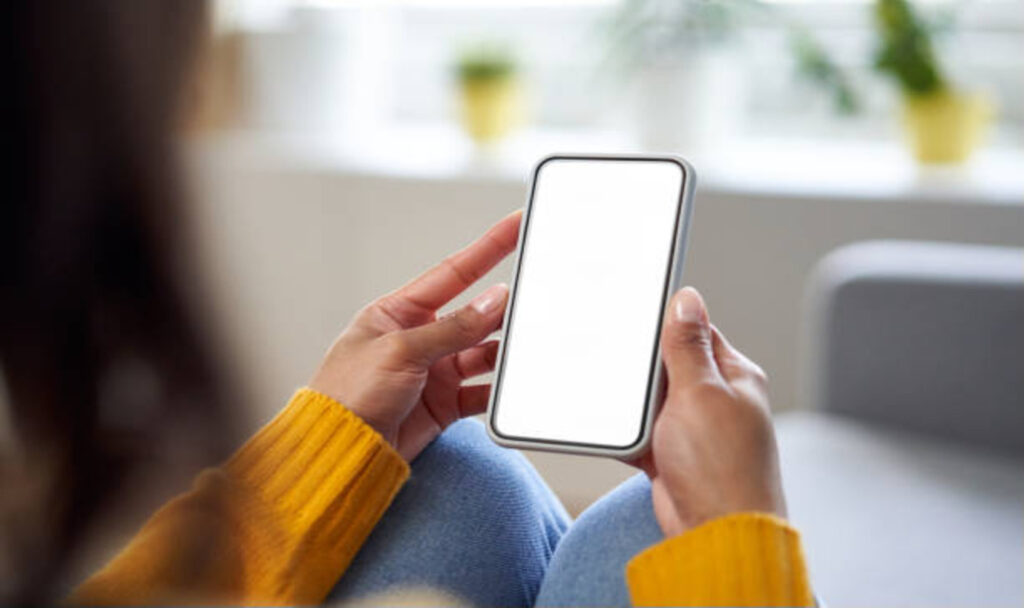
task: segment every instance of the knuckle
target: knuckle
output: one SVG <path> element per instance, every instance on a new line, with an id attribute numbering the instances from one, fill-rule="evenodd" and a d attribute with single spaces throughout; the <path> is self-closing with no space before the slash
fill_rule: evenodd
<path id="1" fill-rule="evenodd" d="M 482 275 L 475 269 L 471 267 L 468 268 L 458 262 L 457 254 L 453 254 L 443 259 L 441 265 L 448 268 L 450 272 L 454 274 L 459 281 L 466 285 L 470 285 L 476 282 Z"/>
<path id="2" fill-rule="evenodd" d="M 751 379 L 753 381 L 762 385 L 766 385 L 768 381 L 768 376 L 764 369 L 757 363 L 740 351 L 731 348 L 722 354 L 721 361 L 726 366 L 736 375 Z"/>
<path id="3" fill-rule="evenodd" d="M 353 318 L 356 323 L 371 323 L 379 318 L 384 314 L 378 302 L 374 301 L 367 304 L 360 308 L 356 313 Z"/>
<path id="4" fill-rule="evenodd" d="M 746 357 L 739 358 L 736 366 L 743 377 L 748 379 L 755 384 L 761 386 L 766 386 L 768 382 L 768 378 L 767 374 L 761 366 Z"/>
<path id="5" fill-rule="evenodd" d="M 729 357 L 722 361 L 723 369 L 727 370 L 730 376 L 747 381 L 759 386 L 766 386 L 768 382 L 768 377 L 765 371 L 757 364 L 743 357 Z"/>
<path id="6" fill-rule="evenodd" d="M 457 312 L 449 316 L 447 321 L 453 332 L 460 337 L 468 339 L 474 337 L 477 333 L 477 325 L 474 321 L 474 319 L 468 311 L 464 309 Z"/>
<path id="7" fill-rule="evenodd" d="M 770 410 L 770 407 L 765 385 L 754 378 L 736 380 L 732 385 L 735 392 L 742 397 L 753 407 L 758 410 L 766 412 Z"/>
<path id="8" fill-rule="evenodd" d="M 751 361 L 750 364 L 750 373 L 753 378 L 760 384 L 765 385 L 769 382 L 769 376 L 761 366 L 756 363 Z"/>
<path id="9" fill-rule="evenodd" d="M 668 339 L 670 345 L 676 348 L 691 349 L 699 349 L 703 350 L 709 348 L 711 344 L 710 339 L 710 335 L 705 326 L 697 322 L 683 322 L 677 324 L 671 332 L 669 332 Z"/>
<path id="10" fill-rule="evenodd" d="M 373 302 L 370 306 L 386 326 L 398 329 L 411 325 L 417 325 L 428 321 L 432 315 L 431 311 L 405 298 L 399 297 L 394 294 L 388 294 Z"/>
<path id="11" fill-rule="evenodd" d="M 396 310 L 391 299 L 386 297 L 375 301 L 368 304 L 358 311 L 356 315 L 356 319 L 358 323 L 380 328 L 387 330 L 396 330 L 401 328 L 400 315 Z"/>
<path id="12" fill-rule="evenodd" d="M 385 356 L 391 363 L 402 363 L 410 361 L 414 358 L 414 349 L 410 339 L 398 332 L 386 335 L 383 339 Z"/>

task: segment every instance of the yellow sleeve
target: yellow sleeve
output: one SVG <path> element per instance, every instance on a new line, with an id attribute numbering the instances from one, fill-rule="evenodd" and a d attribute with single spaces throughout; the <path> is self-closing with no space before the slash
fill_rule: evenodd
<path id="1" fill-rule="evenodd" d="M 332 399 L 309 389 L 299 390 L 284 410 L 251 439 L 221 467 L 203 472 L 190 490 L 162 507 L 132 540 L 109 564 L 78 587 L 67 601 L 73 604 L 178 604 L 182 603 L 269 604 L 311 604 L 321 602 L 342 574 L 407 477 L 409 466 L 373 429 Z"/>
<path id="2" fill-rule="evenodd" d="M 756 513 L 741 513 L 711 520 L 677 537 L 671 538 L 640 553 L 628 563 L 626 575 L 634 606 L 811 606 L 815 604 L 810 586 L 798 532 L 783 520 L 771 515 Z"/>

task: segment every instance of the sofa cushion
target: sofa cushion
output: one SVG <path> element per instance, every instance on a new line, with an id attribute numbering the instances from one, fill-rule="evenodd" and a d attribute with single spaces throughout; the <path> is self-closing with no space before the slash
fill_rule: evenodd
<path id="1" fill-rule="evenodd" d="M 880 605 L 891 606 L 1022 606 L 1024 596 L 1024 462 L 1002 454 L 971 450 L 924 435 L 890 430 L 836 414 L 816 412 L 793 412 L 780 415 L 777 422 L 784 480 L 791 519 L 803 533 L 816 592 L 829 607 Z"/>

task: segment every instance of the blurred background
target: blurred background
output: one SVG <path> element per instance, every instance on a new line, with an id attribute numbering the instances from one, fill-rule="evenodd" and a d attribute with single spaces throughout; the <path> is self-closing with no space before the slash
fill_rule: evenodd
<path id="1" fill-rule="evenodd" d="M 224 0 L 217 3 L 209 101 L 194 143 L 201 237 L 225 336 L 249 391 L 253 419 L 266 420 L 305 379 L 339 328 L 363 303 L 395 287 L 524 202 L 529 166 L 555 151 L 670 151 L 694 162 L 699 183 L 685 279 L 706 294 L 715 322 L 768 371 L 794 518 L 806 531 L 819 588 L 829 604 L 1020 604 L 1024 597 L 1024 487 L 1019 475 L 1024 437 L 1024 330 L 1024 2 L 1003 0 L 956 1 L 588 0 L 553 2 L 522 0 L 343 2 Z M 571 512 L 578 513 L 633 470 L 604 460 L 529 453 Z M 839 247 L 875 240 L 910 242 L 907 249 L 853 255 L 849 264 L 820 262 Z M 1001 246 L 977 251 L 912 249 L 919 242 Z M 994 273 L 1003 272 L 989 292 L 957 294 Z M 878 563 L 870 543 L 887 536 L 886 563 Z M 965 386 L 994 386 L 995 395 L 971 397 Z M 821 410 L 839 411 L 841 425 L 813 418 Z M 941 289 L 912 291 L 938 271 Z M 509 280 L 511 266 L 505 263 L 487 279 Z M 1015 295 L 985 307 L 987 293 Z M 949 322 L 963 332 L 964 347 L 949 333 Z M 847 420 L 874 426 L 850 432 Z M 981 417 L 988 430 L 969 431 Z"/>
<path id="2" fill-rule="evenodd" d="M 216 337 L 244 393 L 239 440 L 273 416 L 310 375 L 330 342 L 359 307 L 412 277 L 524 202 L 530 167 L 553 152 L 670 152 L 692 160 L 699 178 L 685 280 L 703 291 L 715 323 L 769 373 L 793 518 L 804 531 L 820 595 L 829 605 L 1021 604 L 1024 597 L 1024 320 L 1024 3 L 1020 0 L 618 0 L 337 0 L 216 0 L 184 150 L 192 179 L 193 247 L 204 279 L 195 289 L 212 299 Z M 634 471 L 601 459 L 528 454 L 574 515 Z M 505 262 L 484 280 L 509 281 L 511 264 Z"/>
<path id="3" fill-rule="evenodd" d="M 879 15 L 890 7 L 863 0 L 784 2 L 744 0 L 577 0 L 552 3 L 528 0 L 359 2 L 287 0 L 221 0 L 215 3 L 215 39 L 197 132 L 191 141 L 199 176 L 199 227 L 224 314 L 226 337 L 237 352 L 256 419 L 266 419 L 302 383 L 340 326 L 366 301 L 400 284 L 523 202 L 530 165 L 549 152 L 663 151 L 680 154 L 694 161 L 700 182 L 686 279 L 705 291 L 717 323 L 769 371 L 776 409 L 803 408 L 797 380 L 798 332 L 803 287 L 814 262 L 838 245 L 862 239 L 907 238 L 1024 246 L 1024 2 L 919 2 L 912 5 L 920 24 L 903 25 L 908 33 L 888 32 Z M 576 511 L 629 471 L 606 462 L 538 456 L 554 486 Z M 913 123 L 907 87 L 930 69 L 966 103 L 940 102 Z M 927 30 L 933 52 L 910 52 L 895 69 L 880 66 L 887 39 L 893 47 L 917 25 Z M 493 272 L 493 280 L 508 280 L 508 264 Z"/>
<path id="4" fill-rule="evenodd" d="M 362 304 L 405 281 L 525 201 L 528 170 L 541 156 L 555 152 L 673 152 L 691 159 L 700 178 L 685 278 L 704 292 L 716 323 L 768 371 L 775 411 L 806 412 L 831 407 L 816 381 L 822 374 L 811 295 L 819 261 L 841 245 L 880 239 L 1010 246 L 1010 276 L 1019 300 L 988 316 L 1011 346 L 1005 364 L 1024 372 L 1024 336 L 1007 319 L 1024 312 L 1024 130 L 1024 2 L 1004 0 L 899 2 L 734 0 L 417 0 L 378 2 L 223 0 L 216 3 L 215 44 L 202 117 L 192 144 L 197 170 L 198 225 L 224 333 L 247 389 L 253 421 L 267 420 L 305 380 L 335 333 Z M 984 491 L 975 509 L 913 524 L 911 512 L 961 500 L 966 490 L 941 475 L 933 481 L 953 498 L 923 491 L 914 501 L 893 493 L 858 458 L 890 453 L 889 444 L 846 447 L 847 436 L 783 414 L 779 427 L 794 516 L 807 531 L 816 573 L 829 603 L 949 604 L 982 598 L 1019 605 L 1024 596 L 1024 487 L 1002 459 L 993 483 L 1002 519 L 962 533 L 997 543 L 965 546 L 960 562 L 930 542 L 936 526 L 992 515 Z M 530 456 L 573 514 L 632 473 L 627 466 L 604 460 L 534 453 Z M 990 419 L 1024 446 L 1024 395 L 1010 382 Z M 959 359 L 991 360 L 992 331 L 964 326 L 968 334 L 985 336 L 980 353 L 958 353 L 945 364 L 928 361 L 922 373 L 984 384 L 990 379 L 955 374 Z M 915 486 L 922 472 L 896 451 L 897 464 L 879 462 L 894 488 Z M 864 541 L 895 530 L 908 530 L 885 548 L 897 569 L 872 562 Z M 933 394 L 895 380 L 892 392 L 911 397 L 921 420 L 930 420 Z M 940 314 L 906 342 L 928 352 L 944 341 Z M 970 299 L 950 315 L 959 320 L 986 314 Z M 914 354 L 901 350 L 891 365 L 912 377 Z M 974 405 L 964 399 L 947 423 L 958 429 Z M 971 256 L 954 253 L 925 267 L 952 265 Z M 897 292 L 883 301 L 902 311 L 911 302 Z M 492 272 L 489 281 L 509 280 L 509 263 Z M 871 394 L 872 403 L 897 406 L 886 394 Z M 929 271 L 911 268 L 906 279 L 912 285 Z M 986 454 L 994 449 L 983 433 L 974 442 Z M 858 303 L 869 319 L 885 310 Z M 886 381 L 869 375 L 854 381 L 873 386 Z M 952 439 L 935 432 L 941 454 Z M 861 474 L 856 483 L 832 466 Z M 843 505 L 821 504 L 821 492 Z"/>

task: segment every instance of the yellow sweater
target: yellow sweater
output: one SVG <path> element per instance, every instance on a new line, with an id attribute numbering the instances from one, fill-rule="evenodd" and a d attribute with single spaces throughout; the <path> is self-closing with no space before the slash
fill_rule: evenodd
<path id="1" fill-rule="evenodd" d="M 377 433 L 337 402 L 307 388 L 295 394 L 287 408 L 252 438 L 222 467 L 201 473 L 191 490 L 163 506 L 111 563 L 80 585 L 68 600 L 73 604 L 312 604 L 321 602 L 343 573 L 408 476 L 409 466 Z M 627 578 L 635 605 L 771 605 L 804 606 L 813 604 L 798 533 L 779 518 L 760 514 L 739 514 L 714 520 L 642 552 L 627 566 Z"/>

